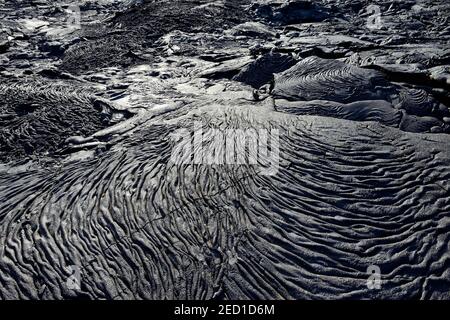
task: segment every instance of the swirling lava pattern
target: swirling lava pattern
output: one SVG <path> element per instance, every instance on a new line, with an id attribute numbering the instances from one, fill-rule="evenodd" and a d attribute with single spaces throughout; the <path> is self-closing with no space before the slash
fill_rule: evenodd
<path id="1" fill-rule="evenodd" d="M 448 298 L 450 275 L 449 245 L 450 225 L 449 141 L 444 137 L 424 134 L 414 135 L 374 124 L 279 113 L 251 105 L 229 106 L 219 105 L 215 107 L 197 107 L 189 111 L 155 117 L 109 150 L 75 162 L 67 161 L 54 168 L 42 168 L 36 164 L 26 167 L 1 167 L 0 177 L 0 298 L 52 298 L 75 297 L 126 298 L 407 298 Z M 193 120 L 201 120 L 206 128 L 260 128 L 280 130 L 280 172 L 272 176 L 260 174 L 257 166 L 175 165 L 169 159 L 175 143 L 170 134 L 177 128 L 190 128 Z M 368 290 L 366 269 L 371 265 L 379 265 L 382 275 L 382 290 Z M 81 267 L 81 290 L 69 290 L 65 284 L 71 264 Z M 224 147 L 214 139 L 204 141 L 219 150 Z"/>
<path id="2" fill-rule="evenodd" d="M 393 90 L 389 83 L 384 79 L 381 73 L 373 70 L 368 70 L 357 67 L 335 60 L 322 59 L 317 57 L 309 57 L 304 59 L 293 67 L 275 77 L 275 85 L 273 92 L 275 97 L 280 96 L 290 100 L 329 100 L 337 102 L 346 103 L 364 100 L 376 100 L 381 99 L 386 100 L 389 95 Z"/>
<path id="3" fill-rule="evenodd" d="M 301 115 L 316 115 L 325 116 L 348 119 L 359 121 L 374 121 L 379 122 L 385 125 L 396 127 L 400 125 L 402 118 L 402 113 L 398 110 L 394 109 L 391 104 L 383 100 L 358 101 L 347 104 L 342 104 L 329 101 L 325 101 L 315 100 L 306 102 L 302 101 L 294 102 L 283 99 L 276 99 L 276 109 L 279 111 Z"/>
<path id="4" fill-rule="evenodd" d="M 360 121 L 375 121 L 410 132 L 450 132 L 450 128 L 442 119 L 439 109 L 441 104 L 423 89 L 409 89 L 390 82 L 378 71 L 360 68 L 337 60 L 314 57 L 309 57 L 302 60 L 284 72 L 275 75 L 271 93 L 275 101 L 276 110 L 284 112 L 307 115 L 318 115 Z M 446 106 L 442 106 L 446 111 Z"/>
<path id="5" fill-rule="evenodd" d="M 368 29 L 368 1 L 364 0 L 234 0 L 82 1 L 76 11 L 57 1 L 0 1 L 0 236 L 0 299 L 256 299 L 450 299 L 450 52 L 449 5 L 443 0 L 378 1 L 383 19 L 381 29 Z M 233 155 L 223 134 L 237 135 L 236 130 L 249 130 L 250 136 L 236 136 L 235 147 L 245 145 L 258 162 L 223 163 L 216 157 Z M 270 154 L 254 148 L 269 141 Z M 197 161 L 203 151 L 215 162 Z M 204 137 L 200 145 L 196 129 L 201 124 Z M 379 271 L 381 283 L 372 283 L 377 277 L 371 270 Z M 267 171 L 266 163 L 279 170 Z"/>
<path id="6" fill-rule="evenodd" d="M 130 113 L 116 110 L 106 102 L 101 100 L 90 91 L 79 84 L 75 87 L 69 84 L 60 84 L 43 79 L 19 82 L 9 81 L 0 84 L 0 161 L 9 161 L 32 155 L 52 154 L 64 143 L 65 139 L 76 135 L 87 136 L 101 129 L 105 128 L 116 121 L 127 117 Z"/>

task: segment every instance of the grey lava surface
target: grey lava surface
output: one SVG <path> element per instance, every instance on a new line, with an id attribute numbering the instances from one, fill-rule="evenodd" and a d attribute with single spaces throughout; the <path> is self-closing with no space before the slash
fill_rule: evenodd
<path id="1" fill-rule="evenodd" d="M 277 0 L 157 0 L 59 0 L 0 0 L 0 299 L 442 299 L 450 299 L 450 3 L 445 0 L 374 1 L 356 0 L 281 1 Z M 277 155 L 275 172 L 262 170 L 270 154 L 259 153 L 258 163 L 220 161 L 230 150 L 220 134 L 254 131 L 256 141 L 272 138 L 269 150 Z M 193 149 L 212 153 L 216 161 L 174 161 L 173 154 L 192 145 Z M 239 152 L 252 151 L 252 142 Z M 376 283 L 370 270 L 378 270 Z M 202 140 L 195 140 L 198 132 L 203 134 Z"/>

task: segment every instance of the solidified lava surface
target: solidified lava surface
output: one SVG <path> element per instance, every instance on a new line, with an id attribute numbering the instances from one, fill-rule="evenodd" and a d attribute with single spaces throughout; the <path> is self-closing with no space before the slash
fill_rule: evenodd
<path id="1" fill-rule="evenodd" d="M 79 1 L 0 1 L 0 299 L 370 299 L 450 299 L 450 4 L 444 0 L 369 1 L 357 0 L 285 1 L 272 0 L 166 1 L 85 0 Z M 259 153 L 258 162 L 236 161 L 223 137 L 248 130 L 256 141 L 271 140 L 270 153 Z M 207 152 L 214 160 L 177 159 L 173 154 L 185 150 Z M 379 286 L 368 286 L 374 266 L 379 272 Z M 263 170 L 270 160 L 276 171 Z M 251 141 L 241 152 L 253 150 Z"/>

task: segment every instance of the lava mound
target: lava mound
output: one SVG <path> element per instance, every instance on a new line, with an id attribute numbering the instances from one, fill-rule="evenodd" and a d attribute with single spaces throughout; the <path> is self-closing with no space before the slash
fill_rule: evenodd
<path id="1" fill-rule="evenodd" d="M 290 113 L 327 116 L 358 121 L 375 121 L 407 131 L 414 132 L 450 132 L 450 126 L 442 120 L 448 113 L 446 107 L 441 113 L 441 103 L 424 90 L 416 89 L 411 89 L 389 82 L 381 72 L 350 65 L 337 60 L 308 57 L 281 73 L 275 75 L 274 81 L 271 92 L 277 110 Z"/>

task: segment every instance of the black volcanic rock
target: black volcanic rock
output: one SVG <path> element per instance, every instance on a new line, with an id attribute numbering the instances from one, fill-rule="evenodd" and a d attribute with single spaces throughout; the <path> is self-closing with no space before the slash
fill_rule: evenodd
<path id="1" fill-rule="evenodd" d="M 242 69 L 233 79 L 250 85 L 255 88 L 258 88 L 267 83 L 273 80 L 273 75 L 288 69 L 298 62 L 294 59 L 293 59 L 291 55 L 286 54 L 274 53 L 269 53 L 262 56 L 257 59 L 252 63 Z"/>
<path id="2" fill-rule="evenodd" d="M 231 27 L 249 19 L 248 15 L 239 7 L 240 3 L 244 4 L 248 1 L 227 1 L 223 3 L 219 2 L 199 1 L 178 1 L 165 1 L 159 2 L 147 1 L 140 5 L 131 6 L 128 10 L 118 14 L 100 27 L 101 32 L 95 32 L 91 40 L 77 44 L 64 56 L 62 63 L 62 69 L 75 73 L 81 70 L 111 66 L 128 66 L 141 62 L 139 55 L 130 57 L 129 52 L 139 52 L 146 48 L 154 47 L 160 37 L 172 31 L 193 32 L 212 32 Z"/>
<path id="3" fill-rule="evenodd" d="M 444 0 L 369 1 L 359 0 L 280 1 L 276 0 L 144 0 L 28 1 L 1 1 L 0 10 L 0 299 L 377 299 L 449 299 L 450 277 L 450 109 L 450 4 Z"/>
<path id="4" fill-rule="evenodd" d="M 10 45 L 9 41 L 0 41 L 0 54 L 6 52 L 10 46 Z"/>
<path id="5" fill-rule="evenodd" d="M 255 4 L 251 9 L 255 11 L 256 15 L 269 22 L 279 25 L 285 25 L 309 22 L 319 22 L 331 17 L 332 15 L 329 9 L 327 9 L 318 4 L 313 1 L 293 0 L 287 1 L 271 1 L 267 4 Z"/>
<path id="6" fill-rule="evenodd" d="M 363 100 L 387 100 L 393 89 L 380 72 L 361 68 L 346 64 L 337 60 L 327 59 L 323 59 L 313 56 L 304 59 L 294 66 L 277 76 L 275 80 L 275 86 L 272 92 L 275 97 L 280 97 L 304 101 L 313 100 L 328 100 L 338 102 L 353 102 Z"/>
<path id="7" fill-rule="evenodd" d="M 0 143 L 0 161 L 4 162 L 21 159 L 27 156 L 51 155 L 60 148 L 65 139 L 75 135 L 88 136 L 108 126 L 114 113 L 114 109 L 110 107 L 106 109 L 96 107 L 97 97 L 85 89 L 78 88 L 74 90 L 71 85 L 61 85 L 41 79 L 37 79 L 20 83 L 8 81 L 4 78 L 0 86 Z"/>

